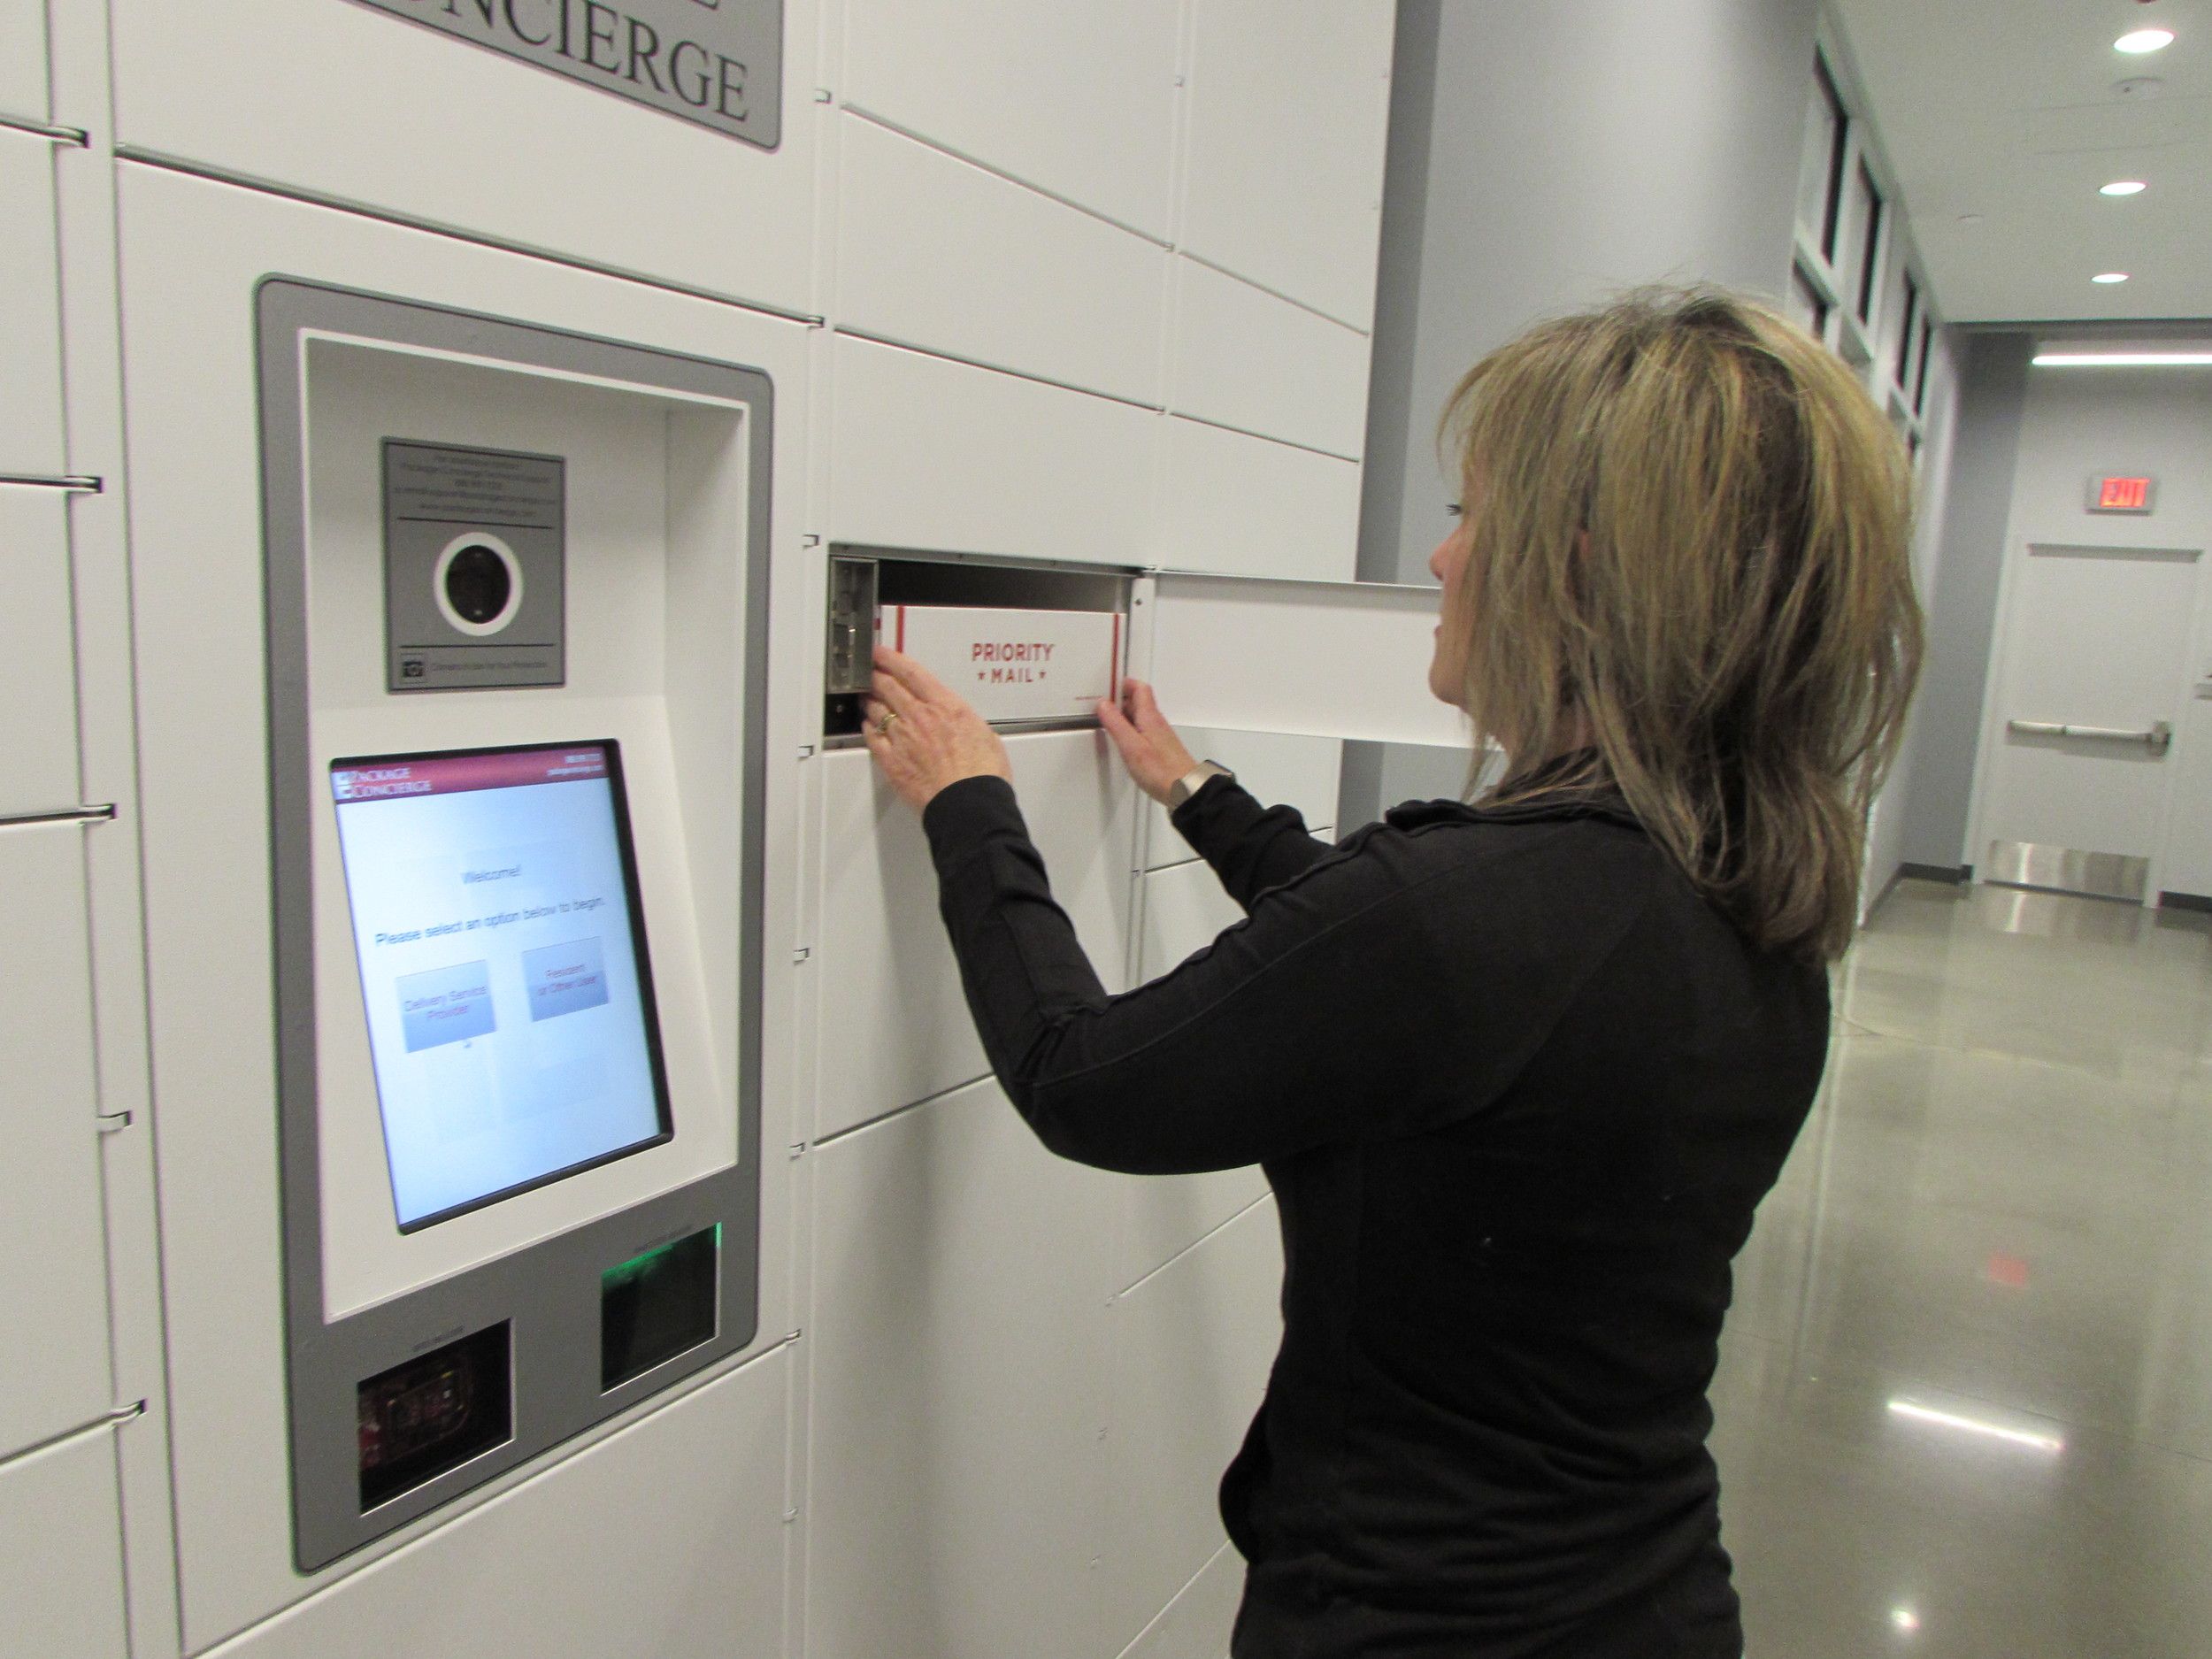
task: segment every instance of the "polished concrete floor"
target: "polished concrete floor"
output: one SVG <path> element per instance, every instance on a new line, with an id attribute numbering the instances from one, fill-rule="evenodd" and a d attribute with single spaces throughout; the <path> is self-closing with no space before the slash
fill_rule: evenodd
<path id="1" fill-rule="evenodd" d="M 1836 1031 L 1824 1094 L 1744 1253 L 1714 1394 L 1725 1531 L 1745 1603 L 1750 1659 L 1855 1659 L 1909 1653 L 1949 1659 L 2212 1659 L 2212 918 L 2039 894 L 1905 882 L 1891 894 L 1838 976 Z"/>

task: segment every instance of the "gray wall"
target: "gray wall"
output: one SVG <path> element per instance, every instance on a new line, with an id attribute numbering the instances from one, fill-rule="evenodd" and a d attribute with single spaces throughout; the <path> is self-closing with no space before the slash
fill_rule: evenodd
<path id="1" fill-rule="evenodd" d="M 1801 133 L 1814 63 L 1815 0 L 1400 0 L 1358 568 L 1363 580 L 1428 582 L 1425 558 L 1444 531 L 1451 488 L 1438 476 L 1432 434 L 1444 397 L 1467 366 L 1540 318 L 1590 305 L 1640 282 L 1706 280 L 1778 296 L 1787 280 Z"/>
<path id="2" fill-rule="evenodd" d="M 1908 864 L 1954 871 L 1970 861 L 1964 850 L 1984 698 L 2033 347 L 2025 334 L 1987 334 L 1960 336 L 1958 398 L 1948 479 L 1927 606 L 1928 649 L 1915 717 L 1902 851 Z"/>

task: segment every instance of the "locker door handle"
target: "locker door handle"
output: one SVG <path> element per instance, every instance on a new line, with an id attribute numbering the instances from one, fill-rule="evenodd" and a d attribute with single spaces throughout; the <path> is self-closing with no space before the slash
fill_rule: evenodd
<path id="1" fill-rule="evenodd" d="M 2112 741 L 2143 745 L 2154 756 L 2163 756 L 2170 747 L 2173 730 L 2169 721 L 2156 721 L 2147 731 L 2017 719 L 2008 720 L 2008 731 L 2024 734 Z"/>
<path id="2" fill-rule="evenodd" d="M 77 148 L 88 148 L 90 141 L 88 130 L 37 119 L 0 113 L 0 128 L 15 131 Z"/>

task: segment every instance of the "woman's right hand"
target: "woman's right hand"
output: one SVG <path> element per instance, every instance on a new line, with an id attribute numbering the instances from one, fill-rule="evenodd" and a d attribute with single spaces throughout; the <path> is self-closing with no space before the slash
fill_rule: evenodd
<path id="1" fill-rule="evenodd" d="M 1127 678 L 1123 681 L 1120 707 L 1109 698 L 1097 704 L 1100 721 L 1113 740 L 1132 778 L 1147 795 L 1164 805 L 1174 785 L 1198 764 L 1159 709 L 1150 685 Z"/>

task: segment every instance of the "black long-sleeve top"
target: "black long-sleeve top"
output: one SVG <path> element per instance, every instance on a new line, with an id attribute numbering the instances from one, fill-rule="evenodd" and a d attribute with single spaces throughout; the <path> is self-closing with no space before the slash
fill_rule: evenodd
<path id="1" fill-rule="evenodd" d="M 1825 1060 L 1829 991 L 1820 968 L 1752 950 L 1610 796 L 1597 794 L 1500 810 L 1443 802 L 1405 807 L 1330 849 L 1287 808 L 1267 810 L 1228 780 L 1209 781 L 1173 820 L 1248 916 L 1164 977 L 1117 997 L 1106 994 L 1056 903 L 1008 784 L 976 778 L 941 790 L 924 815 L 968 1000 L 996 1076 L 1047 1147 L 1110 1170 L 1168 1173 L 1261 1163 L 1277 1196 L 1284 1244 L 1283 1339 L 1263 1405 L 1221 1487 L 1224 1522 L 1249 1565 L 1234 1650 L 1240 1659 L 1450 1655 L 1455 1659 L 1738 1659 L 1742 1638 L 1719 1526 L 1707 1395 L 1736 1254 L 1809 1110 Z"/>

